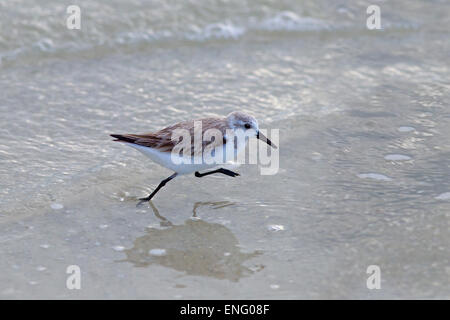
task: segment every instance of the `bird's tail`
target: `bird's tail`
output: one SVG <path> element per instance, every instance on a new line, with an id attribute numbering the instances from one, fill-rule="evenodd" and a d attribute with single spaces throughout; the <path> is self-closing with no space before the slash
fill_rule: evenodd
<path id="1" fill-rule="evenodd" d="M 116 141 L 123 142 L 134 143 L 136 140 L 136 138 L 129 135 L 115 134 L 110 134 L 111 138 L 112 137 L 116 139 L 112 141 Z"/>

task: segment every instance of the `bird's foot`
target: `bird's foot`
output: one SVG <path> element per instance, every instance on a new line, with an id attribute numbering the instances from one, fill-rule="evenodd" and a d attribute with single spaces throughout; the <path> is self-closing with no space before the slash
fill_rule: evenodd
<path id="1" fill-rule="evenodd" d="M 138 207 L 147 202 L 150 201 L 151 198 L 150 197 L 146 197 L 144 198 L 140 198 L 138 199 L 139 201 L 136 206 L 137 207 Z"/>

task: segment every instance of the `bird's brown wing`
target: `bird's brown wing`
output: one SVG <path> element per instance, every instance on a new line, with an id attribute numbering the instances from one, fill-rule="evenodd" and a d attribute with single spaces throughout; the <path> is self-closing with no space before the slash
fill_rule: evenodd
<path id="1" fill-rule="evenodd" d="M 169 139 L 166 139 L 160 136 L 153 133 L 146 133 L 144 134 L 111 134 L 112 137 L 116 138 L 115 142 L 116 141 L 125 142 L 152 148 L 162 152 L 171 152 L 173 148 L 177 142 Z"/>
<path id="2" fill-rule="evenodd" d="M 193 156 L 198 154 L 200 150 L 195 150 L 194 140 L 194 119 L 190 121 L 184 121 L 168 127 L 154 133 L 134 134 L 111 134 L 111 136 L 117 139 L 116 141 L 125 142 L 152 148 L 162 152 L 171 152 L 172 150 L 182 139 L 176 140 L 172 140 L 172 136 L 176 129 L 188 130 L 191 140 L 191 155 Z M 209 118 L 195 120 L 202 122 L 202 151 L 206 151 L 213 150 L 215 147 L 223 145 L 225 139 L 211 138 L 205 138 L 205 132 L 209 129 L 216 129 L 220 131 L 222 138 L 225 134 L 226 124 L 223 119 Z"/>

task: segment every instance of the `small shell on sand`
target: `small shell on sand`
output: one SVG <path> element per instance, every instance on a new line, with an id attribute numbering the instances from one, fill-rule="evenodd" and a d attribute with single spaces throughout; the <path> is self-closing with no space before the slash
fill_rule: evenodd
<path id="1" fill-rule="evenodd" d="M 59 210 L 64 208 L 64 206 L 62 204 L 58 203 L 52 203 L 50 207 L 54 210 Z"/>
<path id="2" fill-rule="evenodd" d="M 155 256 L 163 256 L 167 254 L 166 250 L 164 249 L 158 248 L 153 249 L 149 250 L 149 254 Z"/>
<path id="3" fill-rule="evenodd" d="M 414 127 L 406 126 L 402 126 L 398 128 L 398 131 L 403 132 L 410 132 L 415 130 L 415 128 Z"/>
<path id="4" fill-rule="evenodd" d="M 271 283 L 270 288 L 276 290 L 277 288 L 278 290 L 280 286 L 276 284 L 272 284 Z"/>
<path id="5" fill-rule="evenodd" d="M 439 195 L 436 197 L 435 198 L 435 199 L 442 200 L 450 200 L 450 192 L 446 192 L 444 193 L 443 193 Z"/>
<path id="6" fill-rule="evenodd" d="M 405 161 L 413 159 L 409 156 L 400 154 L 389 154 L 385 156 L 384 159 L 390 161 Z"/>
<path id="7" fill-rule="evenodd" d="M 267 228 L 269 231 L 281 231 L 285 230 L 285 227 L 282 225 L 268 225 Z"/>
<path id="8" fill-rule="evenodd" d="M 376 173 L 363 173 L 356 175 L 360 178 L 365 179 L 372 179 L 382 181 L 391 181 L 392 179 L 384 175 Z"/>

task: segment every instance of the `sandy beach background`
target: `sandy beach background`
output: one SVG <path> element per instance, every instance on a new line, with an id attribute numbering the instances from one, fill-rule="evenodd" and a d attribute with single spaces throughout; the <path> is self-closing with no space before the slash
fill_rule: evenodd
<path id="1" fill-rule="evenodd" d="M 450 298 L 449 229 L 450 204 L 449 19 L 449 1 L 218 1 L 77 1 L 82 11 L 82 30 L 68 30 L 65 25 L 67 3 L 54 0 L 39 1 L 23 0 L 0 3 L 0 254 L 0 299 L 76 298 L 165 299 L 336 299 Z M 137 198 L 147 195 L 170 172 L 151 162 L 135 150 L 110 141 L 109 133 L 153 131 L 183 119 L 223 115 L 239 109 L 256 115 L 262 128 L 280 129 L 280 171 L 274 176 L 262 176 L 257 166 L 243 165 L 236 169 L 241 177 L 211 176 L 199 179 L 189 175 L 167 185 L 150 204 L 136 208 Z M 382 30 L 366 29 L 366 7 L 373 3 L 381 7 Z M 368 265 L 378 265 L 381 270 L 381 290 L 369 290 L 366 285 Z M 81 270 L 81 290 L 67 290 L 67 266 L 78 265 Z"/>

